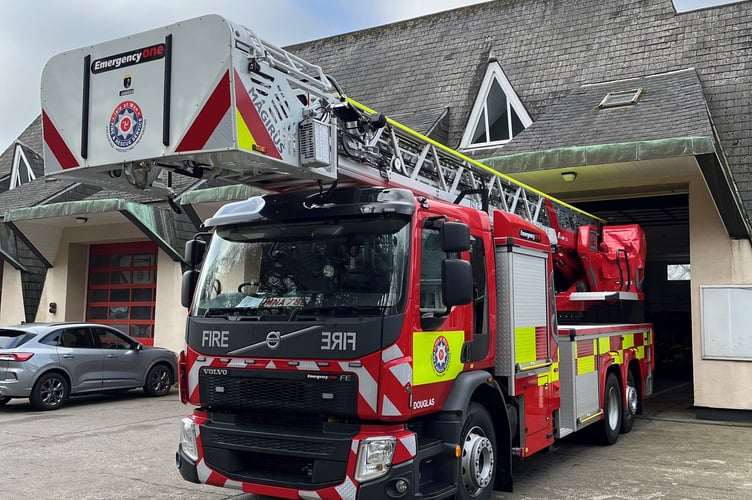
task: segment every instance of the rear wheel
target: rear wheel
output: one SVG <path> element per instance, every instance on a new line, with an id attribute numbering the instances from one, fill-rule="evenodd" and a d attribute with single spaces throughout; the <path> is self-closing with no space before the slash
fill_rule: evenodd
<path id="1" fill-rule="evenodd" d="M 32 389 L 30 397 L 30 403 L 33 408 L 37 410 L 44 411 L 54 410 L 60 408 L 68 397 L 69 393 L 68 383 L 64 376 L 60 373 L 52 372 L 44 375 L 37 380 Z"/>
<path id="2" fill-rule="evenodd" d="M 639 396 L 634 377 L 633 372 L 628 370 L 627 376 L 626 395 L 626 407 L 624 408 L 621 426 L 621 432 L 625 434 L 631 432 L 634 422 L 635 416 L 637 413 L 638 408 Z"/>
<path id="3" fill-rule="evenodd" d="M 149 396 L 164 396 L 168 394 L 172 385 L 172 377 L 170 369 L 166 365 L 158 364 L 151 368 L 147 374 L 144 388 L 144 392 Z"/>
<path id="4" fill-rule="evenodd" d="M 606 445 L 612 445 L 617 441 L 620 431 L 622 417 L 621 392 L 617 378 L 614 373 L 608 374 L 604 388 L 604 419 L 597 424 L 599 426 L 597 434 L 599 441 Z"/>
<path id="5" fill-rule="evenodd" d="M 460 445 L 462 449 L 460 464 L 458 492 L 457 498 L 461 500 L 478 499 L 490 499 L 492 494 L 496 472 L 496 444 L 494 428 L 490 416 L 484 407 L 476 403 L 471 403 L 468 409 L 463 427 Z"/>

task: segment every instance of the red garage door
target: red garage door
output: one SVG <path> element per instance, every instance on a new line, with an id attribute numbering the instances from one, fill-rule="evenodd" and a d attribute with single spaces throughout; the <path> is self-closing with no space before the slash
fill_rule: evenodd
<path id="1" fill-rule="evenodd" d="M 91 245 L 90 250 L 88 291 L 87 298 L 87 321 L 97 322 L 114 326 L 130 336 L 147 345 L 153 345 L 153 336 L 156 283 L 157 246 L 152 242 L 136 242 L 99 245 Z"/>

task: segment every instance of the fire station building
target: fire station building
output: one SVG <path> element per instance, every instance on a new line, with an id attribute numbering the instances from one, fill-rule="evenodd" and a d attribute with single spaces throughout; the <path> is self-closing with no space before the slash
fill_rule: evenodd
<path id="1" fill-rule="evenodd" d="M 291 52 L 322 67 L 350 97 L 515 179 L 615 224 L 638 223 L 646 230 L 648 246 L 644 301 L 635 313 L 654 324 L 659 378 L 692 381 L 698 416 L 725 415 L 752 419 L 752 394 L 746 385 L 752 377 L 752 256 L 752 102 L 752 12 L 747 1 L 678 14 L 671 0 L 645 2 L 586 0 L 497 0 L 289 47 Z M 253 188 L 170 174 L 163 180 L 179 194 L 173 203 L 148 192 L 137 194 L 44 178 L 42 120 L 38 117 L 0 157 L 0 253 L 3 259 L 0 304 L 0 324 L 36 321 L 89 320 L 114 325 L 143 342 L 181 350 L 186 310 L 179 305 L 184 243 L 221 204 L 255 195 Z"/>

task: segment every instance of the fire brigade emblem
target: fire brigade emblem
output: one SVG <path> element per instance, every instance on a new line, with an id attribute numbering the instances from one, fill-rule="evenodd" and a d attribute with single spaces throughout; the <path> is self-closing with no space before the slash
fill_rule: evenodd
<path id="1" fill-rule="evenodd" d="M 434 371 L 439 375 L 443 375 L 446 371 L 450 360 L 450 351 L 448 342 L 444 336 L 439 336 L 436 340 L 433 347 L 432 359 Z"/>
<path id="2" fill-rule="evenodd" d="M 111 143 L 119 150 L 129 150 L 140 139 L 144 124 L 144 119 L 140 108 L 134 101 L 124 101 L 118 105 L 112 113 L 108 129 Z"/>

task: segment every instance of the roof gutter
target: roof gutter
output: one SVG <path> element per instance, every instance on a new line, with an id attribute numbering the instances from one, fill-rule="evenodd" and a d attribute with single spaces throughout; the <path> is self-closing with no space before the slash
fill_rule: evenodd
<path id="1" fill-rule="evenodd" d="M 696 136 L 698 137 L 680 137 L 655 140 L 561 148 L 512 154 L 481 159 L 482 163 L 512 176 L 516 173 L 565 168 L 578 166 L 601 165 L 694 156 L 713 198 L 729 237 L 735 239 L 748 239 L 752 243 L 752 227 L 746 217 L 741 198 L 735 187 L 729 167 L 718 144 L 717 137 Z"/>
<path id="2" fill-rule="evenodd" d="M 4 221 L 18 237 L 27 243 L 32 250 L 48 267 L 52 267 L 51 263 L 45 258 L 43 254 L 23 232 L 16 223 L 22 221 L 27 221 L 63 217 L 77 216 L 111 212 L 119 212 L 175 261 L 184 262 L 177 248 L 177 239 L 174 226 L 170 219 L 170 214 L 164 209 L 119 199 L 106 199 L 104 200 L 88 200 L 64 202 L 11 210 L 5 213 Z"/>

